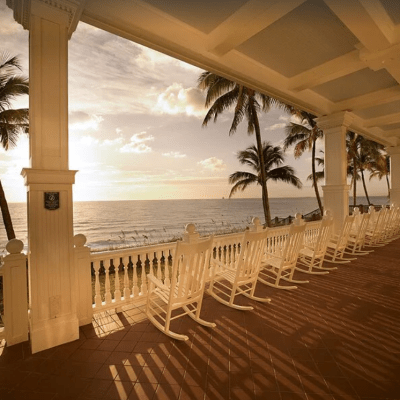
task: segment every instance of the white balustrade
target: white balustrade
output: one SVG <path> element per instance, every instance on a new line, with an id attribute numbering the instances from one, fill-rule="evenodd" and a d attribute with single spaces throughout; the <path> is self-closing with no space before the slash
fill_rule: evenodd
<path id="1" fill-rule="evenodd" d="M 90 260 L 92 264 L 94 285 L 93 311 L 97 312 L 109 309 L 120 307 L 145 296 L 148 294 L 147 278 L 146 276 L 150 267 L 156 272 L 156 276 L 162 277 L 164 269 L 165 280 L 169 282 L 169 270 L 168 266 L 175 247 L 177 243 L 167 243 L 137 248 L 91 253 Z"/>
<path id="2" fill-rule="evenodd" d="M 3 258 L 3 263 L 0 267 L 0 274 L 3 280 L 3 293 L 4 313 L 3 317 L 4 327 L 0 331 L 0 339 L 6 339 L 8 347 L 9 346 L 28 340 L 28 307 L 27 264 L 27 257 L 22 251 L 24 246 L 22 241 L 16 239 L 12 239 L 7 243 L 6 248 L 9 254 Z"/>
<path id="3" fill-rule="evenodd" d="M 88 261 L 92 266 L 92 279 L 94 284 L 94 292 L 91 296 L 90 305 L 94 313 L 123 306 L 141 299 L 148 295 L 147 273 L 151 270 L 157 278 L 163 280 L 165 285 L 170 285 L 171 279 L 171 271 L 170 267 L 174 254 L 176 243 L 172 242 L 142 247 L 100 252 L 92 252 Z M 214 236 L 214 249 L 212 257 L 223 260 L 225 264 L 233 264 L 240 249 L 240 244 L 243 237 L 243 233 L 237 233 Z M 284 247 L 289 231 L 289 226 L 268 228 L 267 249 L 270 252 L 280 252 Z M 182 241 L 191 242 L 200 240 L 200 236 L 193 224 L 187 224 Z M 306 240 L 313 240 L 318 234 L 319 221 L 306 223 Z M 258 218 L 253 218 L 252 223 L 248 229 L 258 231 L 264 229 Z M 299 218 L 294 223 L 304 223 L 303 219 Z M 92 290 L 93 284 L 89 284 Z"/>

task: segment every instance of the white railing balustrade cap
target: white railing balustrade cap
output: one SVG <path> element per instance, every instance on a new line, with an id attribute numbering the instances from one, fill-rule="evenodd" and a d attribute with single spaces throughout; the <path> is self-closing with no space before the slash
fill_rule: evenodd
<path id="1" fill-rule="evenodd" d="M 324 214 L 323 219 L 327 220 L 328 218 L 328 220 L 333 218 L 333 216 L 331 210 L 327 209 L 324 212 Z"/>
<path id="2" fill-rule="evenodd" d="M 305 223 L 305 222 L 302 217 L 302 214 L 298 213 L 295 214 L 295 220 L 294 218 L 293 224 L 297 226 L 302 225 Z"/>
<path id="3" fill-rule="evenodd" d="M 195 224 L 191 223 L 188 223 L 185 227 L 185 231 L 183 235 L 183 241 L 189 243 L 197 242 L 196 241 L 200 239 L 200 234 L 196 231 L 196 227 Z"/>
<path id="4" fill-rule="evenodd" d="M 81 234 L 78 234 L 74 236 L 74 243 L 75 247 L 83 247 L 86 243 L 87 239 L 85 235 Z"/>
<path id="5" fill-rule="evenodd" d="M 18 239 L 12 239 L 7 243 L 6 248 L 6 250 L 11 254 L 19 254 L 23 251 L 24 245 L 22 241 Z"/>

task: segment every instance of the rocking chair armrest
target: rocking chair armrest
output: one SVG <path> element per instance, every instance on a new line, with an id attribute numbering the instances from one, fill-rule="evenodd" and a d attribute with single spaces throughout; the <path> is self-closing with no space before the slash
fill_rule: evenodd
<path id="1" fill-rule="evenodd" d="M 148 274 L 147 276 L 148 280 L 155 284 L 157 286 L 163 289 L 168 289 L 168 287 L 160 280 L 153 275 L 152 274 Z"/>

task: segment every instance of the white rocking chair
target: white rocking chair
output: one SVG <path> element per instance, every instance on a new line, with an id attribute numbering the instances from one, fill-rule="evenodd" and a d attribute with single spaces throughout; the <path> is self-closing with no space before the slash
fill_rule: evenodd
<path id="1" fill-rule="evenodd" d="M 304 244 L 304 247 L 300 249 L 297 267 L 296 270 L 310 274 L 328 274 L 330 269 L 337 269 L 335 268 L 330 268 L 322 266 L 327 248 L 328 242 L 330 238 L 332 229 L 333 221 L 332 217 L 325 215 L 319 226 L 318 235 L 313 243 Z"/>
<path id="2" fill-rule="evenodd" d="M 348 240 L 348 246 L 349 252 L 346 254 L 359 255 L 366 255 L 374 251 L 372 250 L 362 250 L 365 245 L 366 234 L 370 219 L 371 215 L 368 213 L 363 213 L 362 215 L 356 207 L 353 214 L 355 218 Z"/>
<path id="3" fill-rule="evenodd" d="M 212 250 L 213 236 L 208 239 L 192 243 L 177 242 L 176 250 L 173 258 L 172 275 L 170 287 L 166 285 L 152 274 L 147 275 L 149 283 L 149 293 L 147 301 L 146 314 L 150 321 L 161 331 L 165 334 L 177 340 L 188 340 L 188 336 L 176 333 L 170 330 L 170 325 L 171 321 L 187 314 L 194 320 L 202 325 L 209 327 L 215 327 L 215 323 L 207 322 L 200 318 L 200 314 L 205 286 L 205 281 L 208 276 L 209 270 L 209 263 Z M 182 307 L 185 312 L 172 316 L 173 311 Z"/>
<path id="4" fill-rule="evenodd" d="M 280 285 L 280 279 L 293 283 L 308 283 L 308 281 L 304 281 L 294 280 L 293 277 L 299 253 L 303 243 L 305 228 L 305 224 L 299 225 L 293 225 L 290 226 L 288 235 L 282 253 L 274 253 L 264 252 L 264 258 L 262 261 L 258 281 L 270 286 L 281 289 L 296 289 L 297 286 Z"/>
<path id="5" fill-rule="evenodd" d="M 254 296 L 260 265 L 262 254 L 264 250 L 267 233 L 267 229 L 260 232 L 246 231 L 241 242 L 240 251 L 236 256 L 232 266 L 227 262 L 223 262 L 216 259 L 211 260 L 215 267 L 208 291 L 209 294 L 221 303 L 235 309 L 244 310 L 252 310 L 253 306 L 243 306 L 234 303 L 236 296 L 243 295 L 260 302 L 269 302 L 270 298 L 262 298 Z"/>
<path id="6" fill-rule="evenodd" d="M 357 258 L 345 258 L 344 256 L 347 252 L 346 250 L 348 246 L 350 232 L 354 220 L 354 216 L 346 216 L 343 223 L 339 233 L 331 238 L 328 242 L 327 249 L 324 260 L 331 263 L 336 263 L 341 264 L 348 263 Z"/>

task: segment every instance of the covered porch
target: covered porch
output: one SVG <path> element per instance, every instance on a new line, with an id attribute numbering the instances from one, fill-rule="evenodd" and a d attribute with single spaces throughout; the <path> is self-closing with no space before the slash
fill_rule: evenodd
<path id="1" fill-rule="evenodd" d="M 314 114 L 318 117 L 318 125 L 325 133 L 325 167 L 324 206 L 332 211 L 338 228 L 348 210 L 349 188 L 347 184 L 345 136 L 349 129 L 384 144 L 391 156 L 391 202 L 400 205 L 400 114 L 398 110 L 400 103 L 400 24 L 398 3 L 381 0 L 352 0 L 345 3 L 332 0 L 296 0 L 288 2 L 255 0 L 241 0 L 217 3 L 212 1 L 179 3 L 150 0 L 146 1 L 52 0 L 7 0 L 8 6 L 14 10 L 15 20 L 30 31 L 30 166 L 22 171 L 28 194 L 28 215 L 30 311 L 29 330 L 32 353 L 40 352 L 71 341 L 71 349 L 86 342 L 79 324 L 78 276 L 82 270 L 74 251 L 73 216 L 73 185 L 76 171 L 68 170 L 68 42 L 79 20 L 234 80 Z M 314 296 L 322 286 L 314 284 L 286 297 L 303 304 L 302 296 Z M 369 260 L 379 254 L 383 257 L 374 261 L 384 268 L 394 268 L 385 251 L 378 250 Z M 52 193 L 59 202 L 50 210 L 45 201 Z M 283 330 L 285 322 L 276 313 L 267 322 L 275 321 Z M 304 304 L 299 313 L 310 313 L 310 307 Z M 226 319 L 221 325 L 234 323 L 235 319 Z M 258 309 L 258 313 L 268 313 L 268 309 Z M 327 324 L 327 316 L 317 323 Z M 329 282 L 315 277 L 314 282 Z M 347 317 L 338 313 L 338 321 Z M 22 345 L 20 351 L 31 351 Z M 389 246 L 396 252 L 396 243 Z M 56 350 L 49 350 L 49 354 L 57 354 Z M 131 328 L 124 325 L 125 332 Z M 129 314 L 124 314 L 127 322 Z"/>

